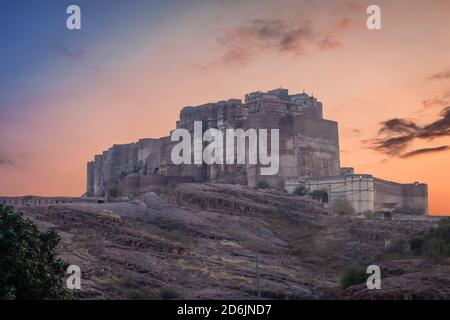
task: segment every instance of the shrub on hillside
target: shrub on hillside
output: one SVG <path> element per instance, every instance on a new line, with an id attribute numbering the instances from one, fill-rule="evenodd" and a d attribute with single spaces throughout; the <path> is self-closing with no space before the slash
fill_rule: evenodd
<path id="1" fill-rule="evenodd" d="M 109 196 L 114 199 L 118 197 L 119 196 L 119 192 L 118 189 L 114 188 L 112 188 L 108 190 Z"/>
<path id="2" fill-rule="evenodd" d="M 406 239 L 402 236 L 396 236 L 391 239 L 389 244 L 386 249 L 388 253 L 393 254 L 402 255 L 406 252 L 408 248 L 408 244 Z"/>
<path id="3" fill-rule="evenodd" d="M 431 230 L 426 234 L 422 236 L 413 238 L 410 242 L 410 247 L 414 254 L 418 255 L 422 255 L 431 260 L 437 262 L 443 259 L 450 257 L 450 219 L 444 219 L 439 222 L 437 227 Z"/>
<path id="4" fill-rule="evenodd" d="M 334 201 L 331 208 L 332 208 L 333 213 L 337 215 L 351 215 L 355 214 L 355 210 L 349 201 L 345 199 L 341 198 L 339 198 Z"/>
<path id="5" fill-rule="evenodd" d="M 160 290 L 160 295 L 161 299 L 166 300 L 172 300 L 177 299 L 180 297 L 179 293 L 172 289 L 168 288 L 164 288 Z"/>
<path id="6" fill-rule="evenodd" d="M 410 242 L 410 248 L 414 255 L 422 255 L 423 246 L 425 241 L 425 239 L 421 236 L 416 236 L 418 237 L 414 237 Z"/>
<path id="7" fill-rule="evenodd" d="M 298 196 L 303 196 L 307 195 L 307 189 L 303 186 L 299 186 L 295 189 L 294 194 Z"/>
<path id="8" fill-rule="evenodd" d="M 323 203 L 328 203 L 328 192 L 324 190 L 314 190 L 314 191 L 310 193 L 310 197 L 316 200 L 318 200 L 322 202 Z"/>
<path id="9" fill-rule="evenodd" d="M 345 271 L 340 280 L 341 285 L 345 288 L 355 285 L 363 283 L 367 281 L 368 275 L 366 272 L 366 269 L 361 266 L 357 265 L 354 265 Z"/>
<path id="10" fill-rule="evenodd" d="M 370 219 L 375 219 L 377 218 L 377 214 L 375 213 L 371 210 L 367 210 L 363 212 L 362 213 L 362 214 L 365 218 Z"/>
<path id="11" fill-rule="evenodd" d="M 258 182 L 257 187 L 260 189 L 268 189 L 270 187 L 269 183 L 264 180 L 262 180 Z"/>

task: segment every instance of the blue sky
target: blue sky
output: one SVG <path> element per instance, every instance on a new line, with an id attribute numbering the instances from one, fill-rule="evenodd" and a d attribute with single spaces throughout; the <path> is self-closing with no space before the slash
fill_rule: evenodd
<path id="1" fill-rule="evenodd" d="M 0 116 L 4 117 L 10 112 L 21 111 L 21 101 L 35 99 L 38 95 L 43 94 L 50 88 L 56 89 L 61 82 L 74 81 L 73 77 L 67 77 L 67 74 L 77 74 L 82 59 L 85 66 L 97 67 L 120 54 L 121 50 L 130 51 L 139 45 L 136 34 L 143 31 L 141 26 L 145 26 L 148 39 L 153 29 L 170 18 L 171 14 L 193 6 L 197 1 L 162 1 L 140 0 L 128 1 L 106 0 L 22 0 L 18 1 L 8 0 L 2 1 L 0 13 L 0 37 L 1 41 L 0 58 Z M 82 12 L 82 31 L 68 31 L 65 26 L 67 17 L 66 8 L 72 4 L 80 5 Z M 102 51 L 107 58 L 101 56 Z"/>

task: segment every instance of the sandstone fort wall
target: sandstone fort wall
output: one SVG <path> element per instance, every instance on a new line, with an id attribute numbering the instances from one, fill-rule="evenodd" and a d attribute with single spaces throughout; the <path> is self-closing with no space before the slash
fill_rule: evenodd
<path id="1" fill-rule="evenodd" d="M 171 151 L 176 142 L 171 142 L 169 136 L 158 139 L 143 139 L 138 142 L 124 145 L 115 145 L 95 158 L 93 162 L 89 162 L 87 168 L 87 196 L 103 196 L 110 185 L 118 184 L 128 178 L 155 175 L 175 177 L 189 177 L 196 181 L 214 181 L 245 184 L 253 186 L 263 179 L 274 187 L 282 188 L 286 177 L 295 175 L 309 177 L 336 175 L 340 173 L 338 128 L 337 123 L 323 119 L 322 104 L 315 98 L 304 93 L 290 95 L 286 89 L 276 89 L 267 93 L 255 92 L 245 96 L 245 102 L 235 99 L 206 104 L 195 107 L 188 106 L 182 109 L 176 127 L 194 131 L 194 121 L 203 121 L 203 132 L 212 127 L 223 130 L 228 128 L 257 129 L 280 129 L 280 169 L 278 175 L 261 177 L 259 167 L 251 165 L 184 165 L 176 166 L 171 163 Z M 130 184 L 135 180 L 129 179 L 124 185 L 123 190 L 136 190 Z M 158 179 L 149 178 L 153 183 L 158 184 Z"/>

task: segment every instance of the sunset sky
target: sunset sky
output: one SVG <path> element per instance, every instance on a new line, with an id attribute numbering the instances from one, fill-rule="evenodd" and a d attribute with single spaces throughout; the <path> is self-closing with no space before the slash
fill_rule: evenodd
<path id="1" fill-rule="evenodd" d="M 174 127 L 181 107 L 234 98 L 243 98 L 245 93 L 282 87 L 294 92 L 307 91 L 324 103 L 324 117 L 340 123 L 341 166 L 354 166 L 357 172 L 405 183 L 417 181 L 428 183 L 430 213 L 450 215 L 450 109 L 445 108 L 450 105 L 450 0 L 331 1 L 327 0 L 212 0 L 124 1 L 102 0 L 21 0 L 1 2 L 0 16 L 0 195 L 81 195 L 86 189 L 86 162 L 113 144 L 129 143 L 139 139 L 164 136 Z M 71 4 L 80 5 L 82 12 L 82 30 L 66 30 L 66 7 Z M 369 4 L 378 4 L 382 11 L 382 30 L 368 30 L 366 9 Z"/>

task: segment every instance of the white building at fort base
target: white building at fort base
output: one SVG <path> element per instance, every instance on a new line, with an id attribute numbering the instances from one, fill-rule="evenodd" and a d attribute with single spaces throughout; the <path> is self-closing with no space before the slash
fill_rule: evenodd
<path id="1" fill-rule="evenodd" d="M 426 184 L 416 182 L 408 184 L 402 184 L 377 178 L 367 174 L 354 174 L 353 168 L 343 168 L 343 174 L 338 176 L 311 178 L 301 178 L 295 177 L 287 179 L 285 185 L 285 189 L 289 192 L 293 193 L 297 188 L 301 186 L 305 188 L 306 192 L 310 193 L 314 191 L 325 191 L 328 195 L 328 202 L 331 206 L 337 199 L 345 199 L 350 203 L 357 213 L 372 212 L 392 212 L 421 215 L 422 214 L 428 214 L 428 188 Z"/>

